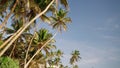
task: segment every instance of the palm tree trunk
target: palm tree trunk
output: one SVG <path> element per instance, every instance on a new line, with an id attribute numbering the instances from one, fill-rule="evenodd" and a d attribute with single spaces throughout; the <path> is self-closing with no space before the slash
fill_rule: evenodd
<path id="1" fill-rule="evenodd" d="M 16 1 L 12 9 L 8 15 L 7 15 L 2 23 L 1 25 L 0 23 L 0 29 L 2 29 L 5 25 L 7 22 L 9 18 L 13 12 L 17 4 L 18 0 L 16 0 Z"/>
<path id="2" fill-rule="evenodd" d="M 29 64 L 38 53 L 50 42 L 57 34 L 57 32 L 56 32 L 51 39 L 48 40 L 41 48 L 37 50 L 35 54 L 32 56 L 25 66 L 25 68 L 27 68 L 27 67 Z"/>
<path id="3" fill-rule="evenodd" d="M 14 44 L 11 52 L 9 56 L 10 57 L 11 57 L 13 53 L 16 46 L 16 42 L 15 40 L 15 44 Z"/>
<path id="4" fill-rule="evenodd" d="M 20 29 L 22 30 L 10 41 L 10 43 L 0 52 L 0 56 L 2 56 L 4 53 L 11 45 L 22 33 L 29 25 L 30 27 L 30 23 L 31 25 L 34 21 L 35 20 L 47 11 L 52 4 L 53 4 L 54 0 L 52 0 L 50 4 L 48 5 L 44 11 L 40 13 L 36 16 L 28 23 L 23 27 L 23 29 L 21 29 L 22 27 Z M 19 30 L 18 29 L 18 31 L 19 31 Z M 11 37 L 10 36 L 10 38 L 11 38 Z"/>
<path id="5" fill-rule="evenodd" d="M 33 40 L 35 36 L 35 31 L 34 34 L 31 40 L 30 41 L 29 45 L 28 46 L 25 58 L 24 67 L 25 68 L 25 67 L 27 60 L 28 53 Z"/>

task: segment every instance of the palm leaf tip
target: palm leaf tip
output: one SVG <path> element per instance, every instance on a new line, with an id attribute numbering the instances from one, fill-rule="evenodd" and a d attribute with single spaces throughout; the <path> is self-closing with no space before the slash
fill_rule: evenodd
<path id="1" fill-rule="evenodd" d="M 68 1 L 66 0 L 60 0 L 61 4 L 63 4 L 66 9 L 69 9 Z"/>

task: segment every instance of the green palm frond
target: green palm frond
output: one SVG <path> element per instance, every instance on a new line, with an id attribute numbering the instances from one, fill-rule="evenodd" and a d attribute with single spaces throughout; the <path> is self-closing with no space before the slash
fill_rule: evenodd
<path id="1" fill-rule="evenodd" d="M 11 34 L 15 32 L 13 29 L 9 28 L 5 28 L 5 30 L 7 34 Z"/>
<path id="2" fill-rule="evenodd" d="M 54 29 L 59 29 L 57 30 L 61 32 L 63 28 L 64 31 L 68 30 L 67 29 L 67 23 L 71 22 L 71 18 L 70 17 L 66 17 L 66 16 L 68 12 L 67 11 L 60 8 L 59 11 L 57 11 L 55 15 L 50 17 L 51 22 L 51 26 L 52 25 Z"/>
<path id="3" fill-rule="evenodd" d="M 77 63 L 80 58 L 81 60 L 80 54 L 78 50 L 74 50 L 76 51 L 73 51 L 71 55 L 73 56 L 70 58 L 70 64 L 74 64 L 76 61 Z"/>
<path id="4" fill-rule="evenodd" d="M 68 9 L 69 8 L 67 0 L 60 0 L 61 4 L 63 4 L 65 7 L 66 8 Z"/>
<path id="5" fill-rule="evenodd" d="M 66 17 L 66 19 L 65 17 L 63 21 L 67 23 L 71 23 L 72 21 L 70 17 Z"/>
<path id="6" fill-rule="evenodd" d="M 45 15 L 43 15 L 40 17 L 42 21 L 47 23 L 50 24 L 50 18 Z"/>

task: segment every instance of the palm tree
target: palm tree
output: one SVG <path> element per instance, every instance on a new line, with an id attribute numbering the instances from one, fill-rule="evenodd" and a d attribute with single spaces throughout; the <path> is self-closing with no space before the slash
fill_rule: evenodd
<path id="1" fill-rule="evenodd" d="M 56 56 L 59 58 L 62 57 L 63 53 L 61 50 L 57 50 L 56 52 Z"/>
<path id="2" fill-rule="evenodd" d="M 29 54 L 28 58 L 29 56 L 28 61 L 30 58 L 31 57 L 32 57 L 34 53 L 42 47 L 52 36 L 51 32 L 50 34 L 49 31 L 47 29 L 41 28 L 39 31 L 35 32 L 35 36 L 33 40 L 33 42 L 30 48 Z M 34 58 L 30 64 L 33 62 L 36 63 L 33 65 L 39 66 L 36 64 L 42 64 L 46 65 L 46 63 L 49 59 L 50 55 L 52 56 L 52 54 L 51 50 L 55 48 L 56 48 L 56 46 L 52 44 L 56 41 L 53 39 L 48 43 L 47 42 L 46 46 L 44 46 L 44 47 Z M 31 66 L 32 65 L 28 66 L 31 67 Z"/>
<path id="3" fill-rule="evenodd" d="M 35 49 L 40 49 L 43 45 L 44 44 L 53 36 L 51 35 L 53 34 L 49 33 L 50 32 L 46 29 L 43 28 L 41 29 L 37 32 L 36 33 L 35 37 L 33 41 L 34 42 L 34 46 L 38 47 Z M 51 49 L 56 48 L 55 45 L 52 44 L 56 41 L 53 39 L 41 50 L 44 50 L 46 53 L 47 55 Z"/>
<path id="4" fill-rule="evenodd" d="M 26 32 L 30 29 L 25 30 L 27 31 L 23 31 L 25 32 L 21 34 L 21 35 L 13 44 L 7 51 L 7 52 L 4 54 L 9 55 L 9 53 L 11 57 L 18 58 L 19 56 L 19 58 L 24 56 L 20 55 L 24 53 L 23 52 L 25 53 L 26 44 L 24 44 L 28 42 L 26 41 L 29 41 L 31 36 L 33 35 L 30 34 Z M 14 34 L 23 24 L 22 22 L 17 20 L 18 21 L 15 21 L 11 24 L 12 28 L 5 28 L 5 31 L 8 36 L 8 37 L 4 39 L 6 40 Z M 8 54 L 6 54 L 6 53 L 7 53 Z"/>
<path id="5" fill-rule="evenodd" d="M 29 23 L 19 29 L 14 35 L 4 42 L 1 46 L 5 46 L 7 43 L 8 45 L 1 51 L 0 56 L 4 55 L 3 54 L 11 45 L 22 33 L 22 31 L 23 33 L 25 29 L 31 25 L 29 24 L 32 24 L 37 18 L 45 13 L 54 2 L 54 0 L 52 0 L 48 6 L 47 5 L 46 9 L 33 18 Z M 8 44 L 8 43 L 11 39 L 12 41 Z M 1 50 L 2 48 L 3 47 L 0 48 Z M 13 37 L 14 37 L 14 38 L 13 39 Z M 48 40 L 48 42 L 49 42 L 49 41 Z"/>
<path id="6" fill-rule="evenodd" d="M 79 59 L 81 59 L 80 54 L 78 50 L 74 50 L 76 51 L 73 51 L 71 55 L 73 56 L 70 58 L 70 64 L 74 65 L 74 63 L 78 62 Z"/>
<path id="7" fill-rule="evenodd" d="M 63 54 L 64 53 L 60 50 L 56 50 L 58 51 L 53 51 L 55 52 L 51 51 L 48 55 L 48 57 L 47 61 L 51 68 L 53 66 L 58 66 L 56 67 L 60 66 L 61 62 L 61 58 Z"/>
<path id="8" fill-rule="evenodd" d="M 55 15 L 50 17 L 51 21 L 52 24 L 50 24 L 54 27 L 52 28 L 59 29 L 57 30 L 61 32 L 63 28 L 64 32 L 65 30 L 66 32 L 67 26 L 66 24 L 71 22 L 71 21 L 70 17 L 66 17 L 66 16 L 68 12 L 65 10 L 61 9 L 58 11 L 56 11 Z"/>

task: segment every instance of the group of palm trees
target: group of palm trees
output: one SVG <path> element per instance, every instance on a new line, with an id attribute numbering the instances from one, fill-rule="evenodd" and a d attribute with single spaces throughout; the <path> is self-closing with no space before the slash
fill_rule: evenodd
<path id="1" fill-rule="evenodd" d="M 62 55 L 63 57 L 63 53 L 61 50 L 57 50 L 56 46 L 53 44 L 56 42 L 54 38 L 56 36 L 57 32 L 62 32 L 62 30 L 66 31 L 67 29 L 67 23 L 70 23 L 71 21 L 70 17 L 67 17 L 67 15 L 69 8 L 67 0 L 0 0 L 0 22 L 1 20 L 0 27 L 0 57 L 10 57 L 10 58 L 19 60 L 19 64 L 20 68 L 38 68 L 41 66 L 38 64 L 43 64 L 46 68 L 48 63 L 49 64 L 51 68 L 54 65 L 60 66 L 60 68 L 66 68 L 62 65 L 61 61 Z M 42 20 L 42 21 L 47 23 L 55 29 L 57 29 L 57 30 L 55 34 L 50 33 L 48 29 L 42 28 L 38 30 L 36 23 L 38 24 L 40 22 L 36 21 L 39 19 Z M 70 59 L 70 64 L 73 65 L 73 68 L 77 68 L 77 65 L 75 64 L 78 60 L 80 58 L 80 54 L 79 51 L 75 50 L 76 51 L 72 52 L 72 56 Z M 65 7 L 60 7 L 59 5 L 63 5 Z M 67 66 L 65 67 L 67 68 Z"/>

